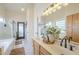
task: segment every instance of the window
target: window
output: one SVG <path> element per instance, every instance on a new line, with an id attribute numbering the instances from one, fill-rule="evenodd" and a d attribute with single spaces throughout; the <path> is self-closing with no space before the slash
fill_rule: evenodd
<path id="1" fill-rule="evenodd" d="M 56 21 L 56 26 L 60 28 L 61 30 L 60 37 L 64 37 L 66 34 L 65 30 L 66 30 L 65 24 L 65 20 L 63 19 L 59 20 L 61 21 Z"/>
<path id="2" fill-rule="evenodd" d="M 0 18 L 0 22 L 3 23 L 4 23 L 4 19 L 2 18 Z"/>
<path id="3" fill-rule="evenodd" d="M 61 30 L 65 30 L 65 20 L 60 20 L 62 21 L 58 21 L 56 22 L 56 26 L 58 26 Z"/>

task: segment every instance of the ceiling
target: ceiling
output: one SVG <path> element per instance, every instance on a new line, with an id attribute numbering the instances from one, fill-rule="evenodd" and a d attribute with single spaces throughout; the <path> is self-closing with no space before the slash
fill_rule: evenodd
<path id="1" fill-rule="evenodd" d="M 31 7 L 35 6 L 33 7 L 37 9 L 35 10 L 38 15 L 43 13 L 43 12 L 49 5 L 49 3 L 0 3 L 0 5 L 1 5 L 6 9 L 4 10 L 11 12 L 9 11 L 13 12 L 17 12 L 24 13 L 28 10 L 26 9 L 30 7 L 31 5 Z M 21 8 L 24 8 L 26 10 L 23 12 L 21 12 Z"/>
<path id="2" fill-rule="evenodd" d="M 30 6 L 37 5 L 37 7 L 41 9 L 45 9 L 49 4 L 50 3 L 2 3 L 2 4 L 7 10 L 11 10 L 15 11 L 16 10 L 20 10 L 21 8 L 25 8 L 26 9 Z"/>
<path id="3" fill-rule="evenodd" d="M 6 10 L 13 11 L 21 11 L 21 8 L 24 8 L 26 10 L 30 5 L 34 5 L 31 3 L 3 3 L 2 5 L 4 6 Z"/>

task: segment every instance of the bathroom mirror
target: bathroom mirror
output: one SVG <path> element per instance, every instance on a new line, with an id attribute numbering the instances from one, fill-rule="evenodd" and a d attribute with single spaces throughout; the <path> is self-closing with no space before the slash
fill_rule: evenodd
<path id="1" fill-rule="evenodd" d="M 51 22 L 53 26 L 57 26 L 61 28 L 61 30 L 64 29 L 64 31 L 62 31 L 63 34 L 60 36 L 66 35 L 72 37 L 72 41 L 79 43 L 79 35 L 78 32 L 79 32 L 79 28 L 77 26 L 79 24 L 78 22 L 78 19 L 77 16 L 79 12 L 79 4 L 78 3 L 69 3 L 68 5 L 62 6 L 60 9 L 56 9 L 54 12 L 52 12 L 47 15 L 41 17 L 43 23 L 46 24 L 48 23 Z M 74 23 L 72 23 L 71 18 L 72 18 L 72 16 L 74 16 L 73 20 L 74 19 Z M 68 18 L 70 21 L 67 22 Z M 72 15 L 71 17 L 67 17 L 69 16 Z M 69 32 L 67 33 L 68 30 Z M 72 25 L 72 24 L 74 24 Z M 78 23 L 78 24 L 77 23 Z M 69 26 L 68 26 L 69 25 Z M 68 27 L 67 26 L 68 26 Z M 68 34 L 69 33 L 69 34 Z"/>

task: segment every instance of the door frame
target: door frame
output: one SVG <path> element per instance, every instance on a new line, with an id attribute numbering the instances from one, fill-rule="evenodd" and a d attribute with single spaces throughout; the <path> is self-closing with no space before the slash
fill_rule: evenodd
<path id="1" fill-rule="evenodd" d="M 25 37 L 25 22 L 17 22 L 17 31 L 18 35 L 17 39 L 24 39 Z M 23 37 L 19 37 L 19 24 L 23 24 Z"/>

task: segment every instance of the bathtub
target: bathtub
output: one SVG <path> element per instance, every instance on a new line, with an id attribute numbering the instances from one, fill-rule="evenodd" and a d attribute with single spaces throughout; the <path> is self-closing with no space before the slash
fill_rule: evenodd
<path id="1" fill-rule="evenodd" d="M 15 44 L 15 39 L 13 38 L 9 38 L 11 39 L 0 39 L 0 55 L 9 55 L 13 48 L 14 48 Z"/>

